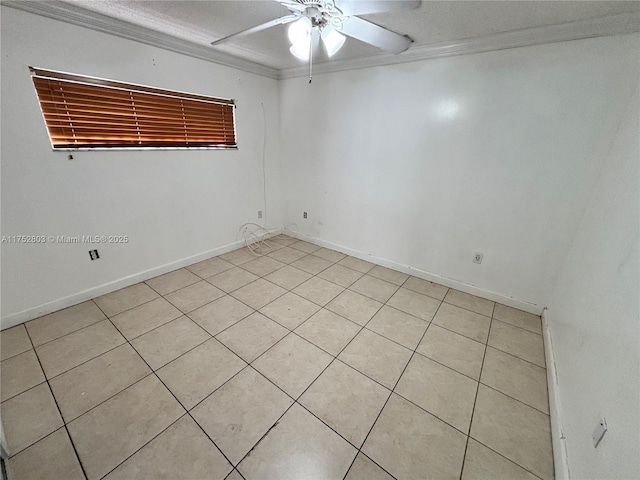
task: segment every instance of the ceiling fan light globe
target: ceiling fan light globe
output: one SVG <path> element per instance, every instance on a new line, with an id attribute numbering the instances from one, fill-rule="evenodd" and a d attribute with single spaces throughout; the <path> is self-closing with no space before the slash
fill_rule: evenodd
<path id="1" fill-rule="evenodd" d="M 328 56 L 331 57 L 338 52 L 345 42 L 345 36 L 336 31 L 334 28 L 328 25 L 323 28 L 321 35 L 324 44 L 327 52 Z"/>
<path id="2" fill-rule="evenodd" d="M 293 45 L 301 45 L 304 43 L 309 41 L 310 34 L 312 26 L 310 18 L 303 17 L 298 20 L 290 24 L 288 31 L 288 35 L 289 39 Z"/>
<path id="3" fill-rule="evenodd" d="M 306 42 L 306 45 L 302 44 L 295 44 L 290 47 L 290 52 L 297 58 L 303 61 L 308 61 L 309 59 L 310 44 Z"/>

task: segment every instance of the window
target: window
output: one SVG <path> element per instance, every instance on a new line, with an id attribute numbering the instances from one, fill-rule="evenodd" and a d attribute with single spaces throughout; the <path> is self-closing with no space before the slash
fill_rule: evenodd
<path id="1" fill-rule="evenodd" d="M 222 99 L 117 82 L 78 75 L 31 68 L 33 80 L 52 145 L 54 149 L 87 149 L 204 148 L 237 148 L 234 117 L 235 104 L 233 100 Z"/>

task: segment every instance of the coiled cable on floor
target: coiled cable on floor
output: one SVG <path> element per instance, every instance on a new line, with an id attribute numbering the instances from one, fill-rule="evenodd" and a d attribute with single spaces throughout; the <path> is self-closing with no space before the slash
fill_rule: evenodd
<path id="1" fill-rule="evenodd" d="M 280 229 L 267 229 L 255 223 L 250 222 L 242 225 L 238 231 L 237 240 L 241 239 L 245 247 L 254 255 L 259 257 L 267 254 L 275 250 L 274 246 L 266 240 L 280 233 Z M 290 223 L 282 229 L 282 233 L 297 231 L 298 225 L 294 223 Z"/>

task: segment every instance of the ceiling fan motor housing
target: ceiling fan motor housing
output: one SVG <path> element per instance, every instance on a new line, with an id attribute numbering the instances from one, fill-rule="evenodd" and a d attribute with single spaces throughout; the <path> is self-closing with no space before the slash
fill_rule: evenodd
<path id="1" fill-rule="evenodd" d="M 302 12 L 302 16 L 309 18 L 311 21 L 313 26 L 321 28 L 326 25 L 330 25 L 336 29 L 340 29 L 345 19 L 342 11 L 336 7 L 333 0 L 298 0 L 298 2 L 307 8 Z"/>

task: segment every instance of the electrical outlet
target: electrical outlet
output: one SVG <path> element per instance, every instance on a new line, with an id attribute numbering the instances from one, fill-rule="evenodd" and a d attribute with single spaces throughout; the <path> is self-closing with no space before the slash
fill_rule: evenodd
<path id="1" fill-rule="evenodd" d="M 96 250 L 90 250 L 89 252 L 90 258 L 92 261 L 100 258 L 98 252 L 97 248 Z"/>
<path id="2" fill-rule="evenodd" d="M 261 219 L 263 215 L 263 214 L 262 210 L 259 210 L 258 213 L 258 219 Z"/>
<path id="3" fill-rule="evenodd" d="M 483 253 L 476 252 L 474 255 L 473 262 L 474 263 L 481 264 L 483 259 Z"/>
<path id="4" fill-rule="evenodd" d="M 303 218 L 306 219 L 308 218 L 307 212 L 303 212 Z"/>

